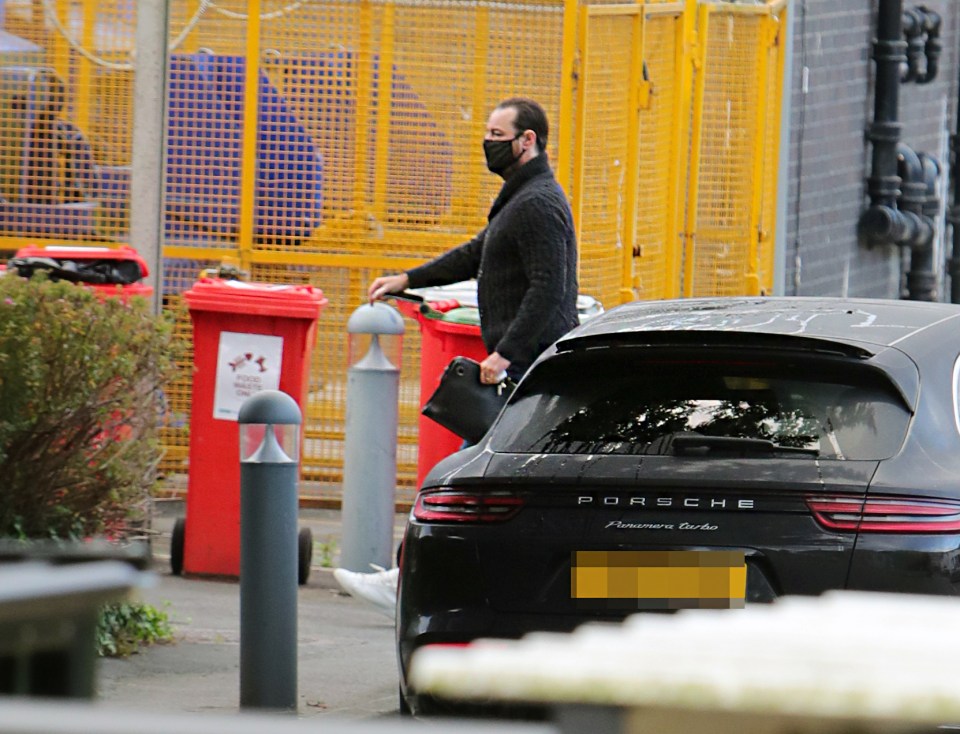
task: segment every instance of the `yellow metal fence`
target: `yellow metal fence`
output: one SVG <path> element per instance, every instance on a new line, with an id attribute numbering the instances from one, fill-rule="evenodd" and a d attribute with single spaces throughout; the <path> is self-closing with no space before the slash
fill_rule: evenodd
<path id="1" fill-rule="evenodd" d="M 695 63 L 692 127 L 693 139 L 687 205 L 687 233 L 684 256 L 684 296 L 760 294 L 771 292 L 779 122 L 787 3 L 783 1 L 766 6 L 753 6 L 704 4 L 699 8 L 698 49 L 703 55 L 702 63 Z"/>
<path id="2" fill-rule="evenodd" d="M 345 325 L 373 276 L 414 265 L 466 239 L 482 226 L 499 184 L 485 169 L 480 145 L 488 112 L 500 99 L 520 94 L 540 100 L 552 121 L 548 152 L 573 206 L 581 249 L 580 288 L 609 307 L 631 299 L 770 292 L 772 267 L 786 0 L 761 5 L 700 2 L 541 0 L 497 2 L 446 0 L 172 0 L 163 288 L 164 307 L 176 312 L 182 355 L 180 377 L 168 392 L 165 472 L 186 471 L 192 362 L 190 324 L 181 296 L 202 270 L 232 257 L 258 281 L 316 284 L 330 301 L 321 316 L 306 413 L 305 478 L 334 483 L 340 479 L 347 365 Z M 116 244 L 128 240 L 135 4 L 132 0 L 7 0 L 0 61 L 0 251 L 35 243 Z M 400 482 L 409 489 L 415 476 L 420 339 L 410 322 L 401 359 Z"/>

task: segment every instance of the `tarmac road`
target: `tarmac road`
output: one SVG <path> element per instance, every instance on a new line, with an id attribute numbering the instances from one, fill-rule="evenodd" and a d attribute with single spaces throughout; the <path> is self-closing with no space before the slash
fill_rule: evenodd
<path id="1" fill-rule="evenodd" d="M 154 586 L 140 591 L 140 597 L 168 613 L 175 631 L 174 644 L 156 645 L 126 659 L 100 659 L 97 674 L 98 702 L 103 706 L 162 712 L 237 712 L 239 708 L 239 586 L 237 582 L 175 577 L 169 573 L 169 534 L 175 517 L 182 513 L 182 502 L 164 502 L 154 522 Z M 315 543 L 314 564 L 307 585 L 300 587 L 298 613 L 298 713 L 300 717 L 334 714 L 339 718 L 387 718 L 398 716 L 398 682 L 392 621 L 363 602 L 340 593 L 330 567 L 320 567 L 331 548 L 335 565 L 340 532 L 339 511 L 300 509 L 300 526 L 311 526 Z M 397 515 L 396 531 L 398 540 L 406 515 Z"/>

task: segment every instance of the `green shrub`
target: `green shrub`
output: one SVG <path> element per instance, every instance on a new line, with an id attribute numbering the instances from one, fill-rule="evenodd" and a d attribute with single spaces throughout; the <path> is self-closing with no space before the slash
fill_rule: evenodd
<path id="1" fill-rule="evenodd" d="M 170 325 L 155 315 L 141 298 L 125 304 L 120 298 L 99 298 L 90 289 L 65 282 L 50 282 L 41 276 L 28 280 L 10 274 L 0 278 L 0 478 L 0 535 L 28 538 L 48 537 L 77 538 L 99 533 L 115 533 L 147 506 L 160 453 L 156 435 L 162 409 L 162 389 L 170 372 Z"/>
<path id="2" fill-rule="evenodd" d="M 172 631 L 167 614 L 148 604 L 136 602 L 106 605 L 102 610 L 97 629 L 97 653 L 102 657 L 117 657 L 126 656 L 136 652 L 141 645 L 147 645 L 159 642 L 167 642 L 172 640 Z"/>

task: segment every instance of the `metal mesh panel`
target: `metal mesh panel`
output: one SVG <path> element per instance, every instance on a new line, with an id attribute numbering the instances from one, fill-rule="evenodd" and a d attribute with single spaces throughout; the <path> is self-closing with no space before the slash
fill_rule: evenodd
<path id="1" fill-rule="evenodd" d="M 186 53 L 195 53 L 199 51 L 205 53 L 241 56 L 245 55 L 248 24 L 247 10 L 249 3 L 244 0 L 220 0 L 203 7 L 199 0 L 173 0 L 171 8 L 171 17 L 197 19 L 180 50 Z M 280 4 L 273 2 L 263 2 L 261 15 L 280 8 Z M 171 36 L 176 28 L 171 27 Z"/>
<path id="2" fill-rule="evenodd" d="M 96 67 L 91 80 L 92 86 L 89 102 L 89 116 L 87 125 L 81 127 L 89 130 L 92 150 L 95 160 L 105 166 L 129 166 L 131 162 L 132 126 L 132 106 L 134 74 L 132 70 Z M 119 61 L 126 61 L 125 57 L 117 57 Z"/>
<path id="3" fill-rule="evenodd" d="M 216 266 L 216 262 L 167 258 L 164 262 L 163 273 L 160 279 L 164 310 L 174 319 L 175 375 L 165 392 L 165 420 L 159 436 L 165 451 L 159 468 L 164 475 L 176 475 L 188 471 L 189 445 L 189 428 L 193 379 L 193 329 L 186 303 L 182 296 L 183 291 L 188 290 L 197 280 L 202 270 Z"/>
<path id="4" fill-rule="evenodd" d="M 759 226 L 760 237 L 757 263 L 760 291 L 770 295 L 773 291 L 777 195 L 780 143 L 780 120 L 782 112 L 783 79 L 786 38 L 786 8 L 764 20 L 771 34 L 776 34 L 764 58 L 767 68 L 766 86 L 763 102 L 765 106 L 765 137 L 763 149 L 763 178 L 756 183 L 761 187 L 761 202 Z"/>
<path id="5" fill-rule="evenodd" d="M 12 35 L 0 51 L 0 237 L 5 238 L 4 247 L 13 247 L 46 239 L 81 242 L 113 241 L 125 229 L 129 174 L 129 66 L 127 62 L 134 33 L 133 5 L 49 0 L 33 3 L 13 1 L 5 4 L 4 27 Z"/>
<path id="6" fill-rule="evenodd" d="M 167 171 L 166 187 L 167 243 L 227 247 L 233 248 L 239 229 L 242 154 L 243 64 L 239 58 L 230 57 L 214 62 L 201 55 L 177 55 L 171 58 L 169 81 Z"/>
<path id="7" fill-rule="evenodd" d="M 287 224 L 302 228 L 302 239 L 287 233 L 258 241 L 258 248 L 329 253 L 354 253 L 430 257 L 463 240 L 483 225 L 486 211 L 500 183 L 484 169 L 480 146 L 487 114 L 498 100 L 520 92 L 538 98 L 555 118 L 559 94 L 555 71 L 559 64 L 562 15 L 559 4 L 517 5 L 425 4 L 307 5 L 263 24 L 265 83 L 283 99 L 295 123 L 293 132 L 304 158 L 296 188 L 274 192 L 277 207 L 301 219 Z M 320 162 L 310 184 L 316 188 L 315 199 L 304 196 L 303 170 L 315 153 Z M 320 215 L 309 222 L 304 215 L 314 204 Z M 534 47 L 530 25 L 536 18 L 538 42 Z M 274 221 L 268 210 L 261 220 L 268 230 Z M 261 201 L 259 211 L 269 209 L 269 202 Z M 270 170 L 261 159 L 261 171 Z"/>
<path id="8" fill-rule="evenodd" d="M 45 57 L 47 48 L 52 42 L 51 35 L 47 28 L 43 18 L 44 10 L 43 5 L 36 3 L 31 0 L 5 0 L 4 9 L 4 30 L 36 47 L 26 51 L 26 57 L 14 58 L 14 63 L 35 63 L 37 59 Z M 4 54 L 6 60 L 12 58 L 9 52 Z"/>
<path id="9" fill-rule="evenodd" d="M 193 350 L 192 325 L 185 301 L 179 295 L 165 299 L 165 309 L 174 320 L 174 339 L 177 349 L 175 356 L 175 375 L 166 388 L 164 396 L 165 414 L 160 433 L 160 440 L 163 446 L 163 455 L 159 468 L 161 475 L 172 475 L 184 473 L 188 470 L 190 417 L 193 373 Z"/>
<path id="10" fill-rule="evenodd" d="M 759 16 L 716 12 L 710 15 L 706 44 L 709 61 L 703 69 L 705 88 L 701 127 L 701 154 L 699 172 L 699 196 L 696 202 L 697 226 L 690 296 L 743 294 L 745 277 L 750 267 L 749 258 L 751 238 L 755 241 L 757 234 L 751 227 L 754 198 L 753 172 L 756 161 L 757 111 L 762 98 L 757 86 L 757 44 L 760 21 Z"/>
<path id="11" fill-rule="evenodd" d="M 397 7 L 394 32 L 382 49 L 385 53 L 392 49 L 393 87 L 388 109 L 398 111 L 407 108 L 402 116 L 392 116 L 387 141 L 379 140 L 377 161 L 385 164 L 375 166 L 374 199 L 377 210 L 382 210 L 384 194 L 387 202 L 408 199 L 419 178 L 425 188 L 418 207 L 407 207 L 409 214 L 404 218 L 402 209 L 386 215 L 390 226 L 438 226 L 453 232 L 467 233 L 482 226 L 485 206 L 496 193 L 496 182 L 481 170 L 482 158 L 479 146 L 489 108 L 483 84 L 472 74 L 462 73 L 475 64 L 489 64 L 490 49 L 486 41 L 491 21 L 489 8 L 437 7 Z M 438 254 L 442 249 L 442 241 L 426 243 L 426 254 Z M 403 103 L 404 95 L 422 104 L 422 117 L 414 105 Z"/>
<path id="12" fill-rule="evenodd" d="M 301 199 L 301 206 L 293 206 L 294 226 L 303 232 L 305 243 L 327 252 L 352 252 L 357 246 L 350 241 L 361 236 L 373 222 L 367 219 L 364 158 L 371 138 L 370 93 L 360 95 L 361 86 L 369 92 L 379 69 L 373 60 L 373 47 L 377 40 L 370 9 L 361 14 L 358 5 L 342 3 L 306 4 L 262 24 L 263 80 L 287 104 L 294 120 L 287 134 L 298 140 L 305 158 L 317 156 L 320 166 L 309 167 L 305 164 L 302 170 L 315 174 L 308 179 L 309 196 Z M 298 245 L 297 239 L 271 237 L 278 249 Z M 275 199 L 282 204 L 291 200 L 283 192 L 274 192 Z M 277 229 L 269 215 L 263 223 L 267 230 Z M 276 154 L 268 165 L 275 167 L 284 163 Z"/>
<path id="13" fill-rule="evenodd" d="M 639 147 L 640 159 L 637 216 L 637 246 L 634 259 L 634 289 L 640 299 L 661 298 L 677 294 L 679 280 L 678 261 L 674 254 L 679 245 L 677 228 L 678 224 L 677 177 L 679 168 L 685 170 L 685 157 L 681 154 L 680 141 L 685 129 L 677 120 L 677 97 L 683 93 L 680 87 L 679 47 L 682 42 L 681 27 L 682 14 L 675 11 L 668 14 L 648 14 L 645 27 L 644 53 L 647 73 L 651 86 L 649 105 L 640 111 L 639 132 Z"/>
<path id="14" fill-rule="evenodd" d="M 587 53 L 583 63 L 584 90 L 581 104 L 587 113 L 585 129 L 579 139 L 581 146 L 577 152 L 582 167 L 577 194 L 580 200 L 580 288 L 608 305 L 619 303 L 619 292 L 623 279 L 623 243 L 621 239 L 624 218 L 628 147 L 629 97 L 624 91 L 629 88 L 632 44 L 640 40 L 633 37 L 633 24 L 619 15 L 598 15 L 589 19 L 586 43 Z"/>

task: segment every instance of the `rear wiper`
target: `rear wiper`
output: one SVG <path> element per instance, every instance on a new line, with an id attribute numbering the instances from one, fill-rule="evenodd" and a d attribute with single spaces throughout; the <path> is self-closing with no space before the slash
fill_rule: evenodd
<path id="1" fill-rule="evenodd" d="M 692 449 L 702 449 L 732 452 L 769 454 L 776 453 L 796 453 L 819 456 L 819 448 L 784 446 L 767 439 L 741 437 L 711 436 L 693 433 L 678 433 L 669 437 L 667 444 L 672 447 L 674 454 L 680 454 Z"/>

